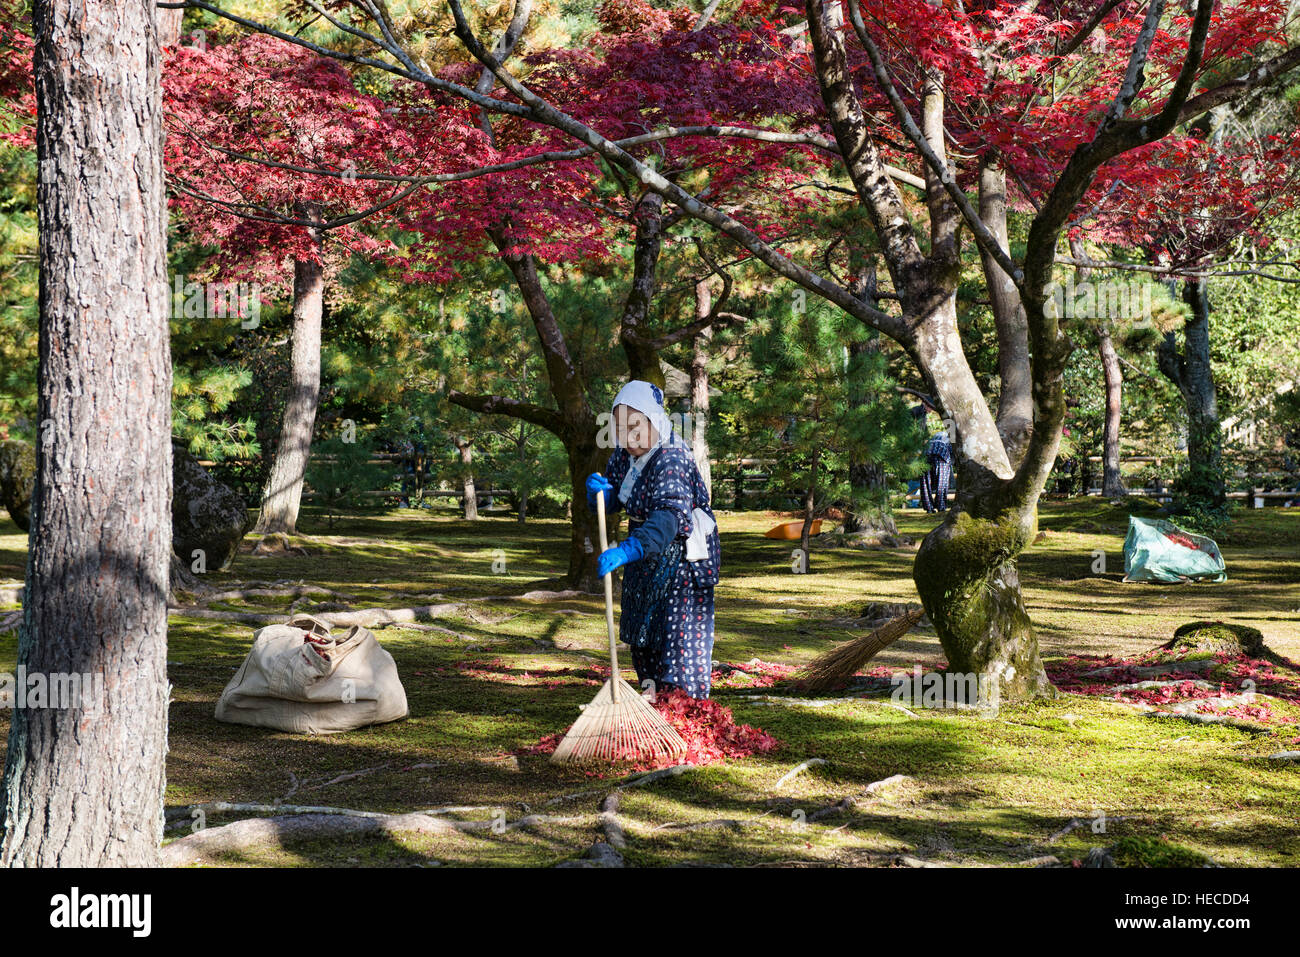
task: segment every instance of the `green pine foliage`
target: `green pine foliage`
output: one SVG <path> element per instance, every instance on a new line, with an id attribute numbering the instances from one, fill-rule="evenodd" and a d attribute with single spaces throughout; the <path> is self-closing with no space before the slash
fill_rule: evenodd
<path id="1" fill-rule="evenodd" d="M 391 480 L 391 469 L 384 464 L 371 461 L 375 451 L 372 440 L 366 434 L 358 434 L 352 442 L 341 436 L 318 441 L 314 445 L 306 473 L 306 482 L 316 497 L 314 502 L 323 508 L 328 525 L 332 530 L 340 517 L 367 504 L 366 492 L 381 488 Z"/>
<path id="2" fill-rule="evenodd" d="M 759 373 L 747 387 L 748 421 L 738 421 L 755 455 L 770 459 L 770 485 L 802 504 L 807 491 L 812 489 L 815 517 L 836 506 L 862 514 L 889 508 L 883 491 L 850 483 L 849 467 L 852 460 L 883 467 L 898 480 L 916 473 L 923 437 L 888 371 L 885 355 L 868 348 L 851 354 L 846 342 L 867 338 L 859 323 L 837 310 L 810 304 L 808 311 L 773 321 L 752 341 L 754 364 Z"/>

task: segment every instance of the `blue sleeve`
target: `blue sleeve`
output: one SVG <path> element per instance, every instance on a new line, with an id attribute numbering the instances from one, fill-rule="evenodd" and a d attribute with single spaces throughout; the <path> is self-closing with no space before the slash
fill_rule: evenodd
<path id="1" fill-rule="evenodd" d="M 649 504 L 647 520 L 630 535 L 639 539 L 647 557 L 658 555 L 679 533 L 689 534 L 691 530 L 692 494 L 689 452 L 672 446 L 664 450 L 654 462 L 653 472 L 645 478 L 649 483 Z"/>
<path id="2" fill-rule="evenodd" d="M 679 522 L 677 514 L 670 509 L 659 509 L 650 514 L 646 521 L 637 529 L 629 533 L 629 537 L 636 537 L 642 545 L 645 556 L 652 557 L 661 553 L 676 536 Z"/>

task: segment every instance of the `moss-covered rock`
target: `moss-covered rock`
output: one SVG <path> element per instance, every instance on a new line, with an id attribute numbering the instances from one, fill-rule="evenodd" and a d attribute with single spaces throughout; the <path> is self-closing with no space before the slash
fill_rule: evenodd
<path id="1" fill-rule="evenodd" d="M 201 552 L 206 572 L 225 569 L 236 555 L 240 542 L 251 526 L 252 520 L 241 496 L 211 476 L 181 443 L 173 441 L 173 549 L 187 567 L 195 560 L 195 551 Z"/>
<path id="2" fill-rule="evenodd" d="M 1264 649 L 1264 639 L 1261 631 L 1254 627 L 1217 621 L 1195 621 L 1180 626 L 1175 632 L 1173 638 L 1162 647 L 1168 650 L 1182 652 L 1258 656 Z"/>
<path id="3" fill-rule="evenodd" d="M 0 505 L 4 506 L 15 523 L 24 531 L 28 531 L 30 526 L 30 509 L 36 472 L 36 462 L 34 446 L 19 440 L 8 440 L 0 444 Z"/>

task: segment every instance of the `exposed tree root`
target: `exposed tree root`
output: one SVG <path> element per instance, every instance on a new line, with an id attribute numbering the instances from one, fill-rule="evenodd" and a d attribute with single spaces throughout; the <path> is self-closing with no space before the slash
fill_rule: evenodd
<path id="1" fill-rule="evenodd" d="M 433 620 L 451 615 L 462 607 L 461 602 L 393 609 L 369 608 L 357 610 L 321 612 L 315 616 L 335 627 L 349 627 L 353 625 L 374 629 L 389 626 L 400 626 Z M 169 616 L 229 621 L 255 625 L 265 625 L 282 623 L 290 616 L 284 612 L 273 613 L 213 610 L 196 606 L 169 607 Z"/>
<path id="2" fill-rule="evenodd" d="M 1050 836 L 1047 841 L 1048 845 L 1054 843 L 1078 828 L 1091 827 L 1093 819 L 1073 818 L 1062 828 Z M 1107 815 L 1104 820 L 1109 823 L 1130 820 L 1131 817 Z"/>
<path id="3" fill-rule="evenodd" d="M 540 589 L 530 591 L 514 597 L 520 600 L 532 602 L 544 602 L 586 597 L 591 597 L 588 593 L 572 589 L 557 591 Z"/>
<path id="4" fill-rule="evenodd" d="M 1191 723 L 1202 724 L 1220 724 L 1237 728 L 1255 734 L 1271 734 L 1273 729 L 1257 723 L 1231 716 L 1196 713 L 1184 713 L 1153 711 L 1146 714 L 1153 718 L 1183 720 Z"/>
<path id="5" fill-rule="evenodd" d="M 626 835 L 617 814 L 620 801 L 620 792 L 614 790 L 601 802 L 599 823 L 607 842 L 616 849 L 622 849 L 626 847 Z"/>
<path id="6" fill-rule="evenodd" d="M 689 823 L 681 823 L 675 822 L 659 825 L 651 830 L 657 831 L 662 830 L 682 831 L 723 830 L 741 831 L 749 826 L 754 826 L 754 822 L 745 822 L 735 819 L 716 819 L 708 821 Z"/>
<path id="7" fill-rule="evenodd" d="M 786 774 L 774 785 L 773 790 L 777 790 L 794 777 L 811 767 L 825 764 L 826 760 L 822 758 L 813 758 L 805 761 L 796 766 Z"/>
<path id="8" fill-rule="evenodd" d="M 1149 680 L 1123 685 L 1117 685 L 1109 688 L 1107 693 L 1114 694 L 1138 690 L 1148 690 L 1166 687 L 1179 686 L 1190 680 L 1194 688 L 1205 690 L 1216 690 L 1219 685 L 1199 679 L 1174 679 L 1172 680 Z"/>
<path id="9" fill-rule="evenodd" d="M 627 776 L 615 785 L 616 792 L 627 788 L 643 786 L 665 778 L 679 775 L 690 769 L 695 768 L 695 764 L 683 764 L 648 772 L 640 772 Z M 560 803 L 598 793 L 605 788 L 589 789 L 560 796 L 547 800 L 543 806 L 553 806 Z"/>
<path id="10" fill-rule="evenodd" d="M 263 597 L 282 598 L 302 598 L 321 595 L 346 602 L 356 602 L 357 596 L 336 591 L 325 587 L 298 583 L 289 583 L 287 587 L 276 587 L 272 585 L 250 586 L 215 592 L 203 592 L 202 599 L 205 604 L 221 601 L 237 601 Z M 287 583 L 274 583 L 278 585 Z"/>
<path id="11" fill-rule="evenodd" d="M 448 835 L 487 830 L 500 833 L 516 829 L 526 829 L 549 823 L 575 823 L 583 819 L 527 815 L 511 822 L 502 822 L 498 819 L 481 821 L 453 821 L 422 812 L 396 815 L 336 808 L 286 810 L 285 806 L 247 805 L 223 805 L 219 802 L 211 808 L 230 810 L 273 809 L 275 816 L 247 819 L 224 825 L 201 829 L 162 848 L 161 857 L 164 865 L 175 866 L 213 862 L 223 855 L 244 853 L 261 848 L 280 848 L 301 841 L 355 837 L 374 837 L 416 833 Z"/>
<path id="12" fill-rule="evenodd" d="M 1187 672 L 1198 672 L 1211 670 L 1220 663 L 1212 659 L 1197 659 L 1189 661 L 1174 661 L 1146 666 L 1107 666 L 1081 673 L 1087 677 L 1107 677 L 1119 672 L 1130 673 L 1140 678 L 1147 678 L 1159 675 Z"/>

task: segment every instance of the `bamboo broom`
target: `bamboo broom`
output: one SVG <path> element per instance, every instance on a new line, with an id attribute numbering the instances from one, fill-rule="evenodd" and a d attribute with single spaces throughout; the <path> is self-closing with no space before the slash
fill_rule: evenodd
<path id="1" fill-rule="evenodd" d="M 611 667 L 611 676 L 558 745 L 550 760 L 561 763 L 608 762 L 629 760 L 685 757 L 687 745 L 673 726 L 631 685 L 620 676 L 618 662 L 613 606 L 612 573 L 604 575 L 606 614 Z M 607 534 L 603 492 L 597 492 L 597 510 L 601 551 L 607 549 Z"/>
<path id="2" fill-rule="evenodd" d="M 808 690 L 820 691 L 835 687 L 848 680 L 872 658 L 887 646 L 907 633 L 924 615 L 924 608 L 917 608 L 887 622 L 870 633 L 842 644 L 813 660 L 797 676 Z"/>

